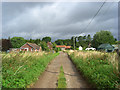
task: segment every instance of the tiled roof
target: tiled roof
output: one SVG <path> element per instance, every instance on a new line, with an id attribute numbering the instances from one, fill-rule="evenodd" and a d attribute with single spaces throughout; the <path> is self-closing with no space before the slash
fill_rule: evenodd
<path id="1" fill-rule="evenodd" d="M 39 46 L 34 43 L 28 43 L 28 42 L 26 43 L 35 49 L 39 49 L 41 47 Z"/>
<path id="2" fill-rule="evenodd" d="M 68 48 L 66 49 L 71 48 L 71 46 L 61 45 L 56 45 L 56 47 L 64 48 Z"/>
<path id="3" fill-rule="evenodd" d="M 56 47 L 61 47 L 65 48 L 67 46 L 63 45 L 56 45 Z"/>
<path id="4" fill-rule="evenodd" d="M 68 49 L 72 47 L 70 46 L 66 46 L 67 49 L 68 47 Z"/>

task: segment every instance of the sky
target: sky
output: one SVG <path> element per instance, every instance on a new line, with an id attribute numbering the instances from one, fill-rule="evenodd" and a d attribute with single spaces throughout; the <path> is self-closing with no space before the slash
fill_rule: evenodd
<path id="1" fill-rule="evenodd" d="M 92 36 L 97 32 L 101 30 L 106 30 L 110 31 L 115 38 L 118 38 L 118 3 L 116 2 L 106 2 L 98 14 L 93 20 L 89 26 L 87 27 L 88 24 L 96 13 L 100 7 L 103 3 L 104 2 L 3 2 L 2 5 L 2 38 L 7 38 L 10 36 L 11 38 L 15 36 L 19 37 L 23 37 L 26 39 L 30 39 L 30 38 L 34 39 L 39 38 L 41 39 L 46 36 L 50 36 L 52 39 L 52 41 L 54 41 L 58 39 L 69 39 L 73 36 L 87 35 L 89 34 Z"/>

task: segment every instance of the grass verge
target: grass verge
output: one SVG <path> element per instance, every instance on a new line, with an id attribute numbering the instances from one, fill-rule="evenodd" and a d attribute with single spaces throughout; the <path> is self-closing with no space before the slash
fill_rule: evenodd
<path id="1" fill-rule="evenodd" d="M 94 87 L 100 89 L 105 88 L 118 88 L 119 83 L 120 85 L 120 80 L 119 76 L 120 77 L 116 70 L 114 69 L 112 64 L 109 63 L 105 55 L 104 55 L 97 57 L 96 55 L 92 55 L 92 54 L 87 52 L 83 52 L 79 55 L 77 57 L 75 53 L 71 53 L 70 56 L 71 59 L 76 66 L 79 71 L 80 69 L 80 73 L 81 71 L 82 73 L 89 81 L 91 83 L 96 86 Z"/>
<path id="2" fill-rule="evenodd" d="M 66 87 L 67 83 L 66 85 L 66 79 L 64 73 L 63 67 L 61 65 L 60 69 L 60 73 L 58 79 L 58 89 L 62 88 L 61 89 L 67 88 Z"/>
<path id="3" fill-rule="evenodd" d="M 37 80 L 38 80 L 38 78 L 46 68 L 49 62 L 54 58 L 60 53 L 45 53 L 47 54 L 43 53 L 44 54 L 38 53 L 32 53 L 28 52 L 30 53 L 14 53 L 4 54 L 2 58 L 2 87 L 5 88 L 26 88 L 28 84 L 29 85 Z"/>

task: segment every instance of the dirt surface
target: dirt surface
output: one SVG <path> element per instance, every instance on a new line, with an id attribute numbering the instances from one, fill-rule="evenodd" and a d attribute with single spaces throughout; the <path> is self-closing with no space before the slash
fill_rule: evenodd
<path id="1" fill-rule="evenodd" d="M 66 53 L 60 52 L 60 55 L 55 58 L 48 66 L 46 70 L 35 84 L 32 88 L 56 88 L 57 86 L 57 81 L 60 69 L 61 64 L 62 65 L 64 70 L 65 75 L 67 82 L 66 80 L 67 84 L 67 88 L 89 88 L 89 85 L 87 83 L 81 76 L 78 72 L 73 64 L 68 57 L 68 55 Z"/>

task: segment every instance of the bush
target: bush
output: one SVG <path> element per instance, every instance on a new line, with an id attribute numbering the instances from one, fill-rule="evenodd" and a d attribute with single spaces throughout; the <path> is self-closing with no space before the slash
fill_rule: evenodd
<path id="1" fill-rule="evenodd" d="M 61 48 L 55 48 L 56 53 L 57 52 L 61 51 Z"/>

